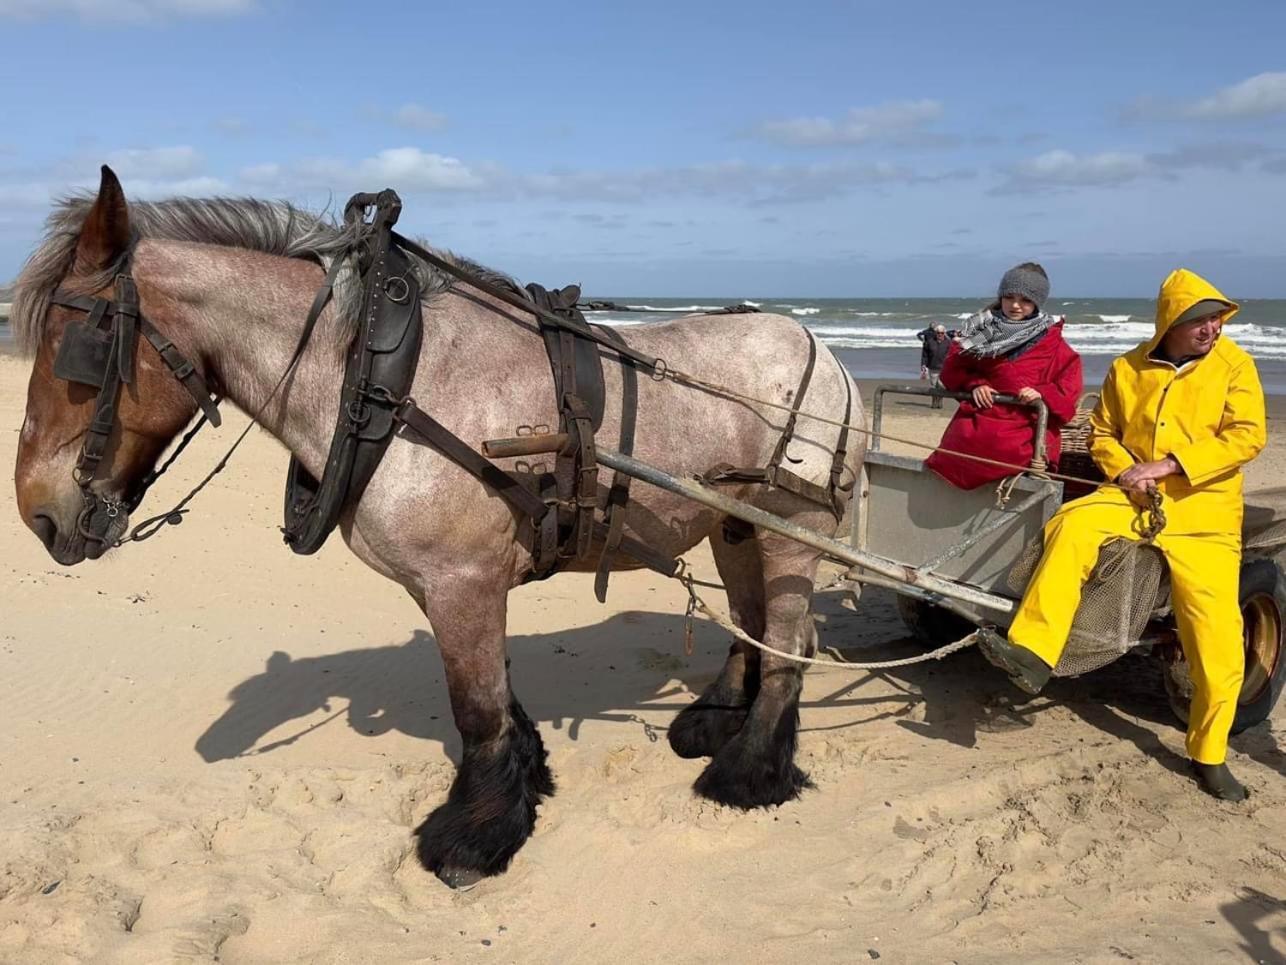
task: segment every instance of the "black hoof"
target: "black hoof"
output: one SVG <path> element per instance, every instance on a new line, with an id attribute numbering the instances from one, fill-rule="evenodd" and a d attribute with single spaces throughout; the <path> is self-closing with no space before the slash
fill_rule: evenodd
<path id="1" fill-rule="evenodd" d="M 807 774 L 794 764 L 797 727 L 797 710 L 786 711 L 771 735 L 753 734 L 745 728 L 716 755 L 695 782 L 694 789 L 699 795 L 715 802 L 746 810 L 780 804 L 798 797 L 803 790 L 814 786 Z"/>
<path id="2" fill-rule="evenodd" d="M 482 872 L 471 869 L 466 869 L 451 867 L 447 867 L 435 873 L 437 877 L 451 889 L 459 891 L 468 891 L 482 881 L 485 876 Z"/>
<path id="3" fill-rule="evenodd" d="M 508 738 L 495 748 L 467 748 L 446 802 L 430 814 L 416 831 L 418 855 L 423 866 L 453 888 L 469 886 L 484 877 L 502 873 L 533 830 L 538 802 L 555 791 L 554 781 L 546 763 L 547 754 L 534 725 L 517 704 L 511 706 L 513 725 Z"/>
<path id="4" fill-rule="evenodd" d="M 694 784 L 694 789 L 697 794 L 712 801 L 744 810 L 781 804 L 799 797 L 802 791 L 814 786 L 808 775 L 791 762 L 781 769 L 762 766 L 762 762 L 729 761 L 723 753 L 713 759 Z"/>
<path id="5" fill-rule="evenodd" d="M 690 759 L 715 755 L 741 730 L 748 716 L 749 706 L 716 705 L 701 698 L 680 712 L 671 725 L 667 735 L 671 747 L 679 757 Z"/>

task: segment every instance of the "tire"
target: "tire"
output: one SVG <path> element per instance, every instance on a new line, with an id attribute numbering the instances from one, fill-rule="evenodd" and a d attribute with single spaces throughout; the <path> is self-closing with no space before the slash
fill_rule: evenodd
<path id="1" fill-rule="evenodd" d="M 1269 717 L 1286 683 L 1286 577 L 1274 559 L 1260 558 L 1243 561 L 1240 573 L 1239 600 L 1243 616 L 1246 663 L 1244 681 L 1231 731 L 1234 735 L 1260 723 Z M 1163 676 L 1171 708 L 1182 723 L 1187 726 L 1193 687 L 1181 649 L 1176 645 L 1164 666 Z"/>
<path id="2" fill-rule="evenodd" d="M 900 616 L 912 636 L 928 649 L 934 649 L 962 638 L 977 629 L 970 621 L 948 610 L 908 596 L 896 594 L 896 605 Z"/>

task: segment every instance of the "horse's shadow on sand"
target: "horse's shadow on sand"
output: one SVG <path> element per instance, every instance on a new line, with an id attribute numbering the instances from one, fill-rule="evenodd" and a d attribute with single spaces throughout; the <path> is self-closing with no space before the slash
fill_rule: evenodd
<path id="1" fill-rule="evenodd" d="M 394 732 L 443 744 L 448 755 L 458 762 L 460 745 L 451 713 L 443 666 L 432 634 L 418 629 L 403 643 L 297 659 L 280 650 L 268 656 L 264 671 L 241 682 L 228 695 L 232 705 L 198 737 L 195 749 L 206 762 L 258 755 L 307 739 L 308 734 L 341 718 L 358 734 L 373 736 Z M 639 728 L 652 741 L 665 729 L 639 717 L 639 711 L 678 710 L 682 705 L 660 703 L 683 693 L 697 694 L 717 672 L 727 647 L 719 628 L 699 623 L 695 628 L 693 657 L 682 656 L 683 618 L 672 614 L 624 612 L 592 627 L 509 638 L 510 674 L 515 692 L 533 721 L 566 730 L 575 741 L 586 720 L 613 721 Z M 290 721 L 312 719 L 288 735 L 265 739 Z"/>
<path id="2" fill-rule="evenodd" d="M 1132 743 L 1175 773 L 1187 774 L 1187 762 L 1162 741 L 1155 726 L 1179 727 L 1169 707 L 1157 661 L 1132 654 L 1101 670 L 1074 679 L 1053 681 L 1039 699 L 1024 699 L 974 651 L 937 661 L 871 673 L 819 675 L 822 686 L 811 683 L 801 704 L 802 731 L 845 730 L 889 718 L 906 731 L 909 753 L 918 740 L 941 740 L 969 749 L 986 742 L 986 734 L 1032 727 L 1037 716 L 1061 705 L 1101 732 Z M 392 732 L 441 743 L 450 759 L 458 761 L 460 746 L 450 709 L 442 665 L 431 633 L 417 629 L 406 642 L 297 659 L 279 650 L 267 658 L 265 669 L 237 685 L 229 695 L 231 705 L 197 740 L 195 749 L 206 762 L 272 753 L 341 718 L 358 734 L 373 737 Z M 726 655 L 728 636 L 707 621 L 695 624 L 693 656 L 683 655 L 684 620 L 677 614 L 629 611 L 590 627 L 509 638 L 511 677 L 516 694 L 534 721 L 562 730 L 575 742 L 585 721 L 610 722 L 634 729 L 653 742 L 660 739 L 673 715 L 713 679 Z M 814 598 L 822 645 L 850 660 L 895 659 L 921 653 L 920 645 L 884 622 L 873 630 L 868 617 L 873 609 L 892 609 L 891 594 L 869 588 L 856 613 L 845 605 L 842 593 L 821 593 Z M 1261 725 L 1233 739 L 1233 747 L 1279 773 L 1286 773 L 1286 759 L 1269 728 Z M 266 739 L 292 721 L 302 721 L 292 732 Z M 809 710 L 830 709 L 824 720 Z"/>

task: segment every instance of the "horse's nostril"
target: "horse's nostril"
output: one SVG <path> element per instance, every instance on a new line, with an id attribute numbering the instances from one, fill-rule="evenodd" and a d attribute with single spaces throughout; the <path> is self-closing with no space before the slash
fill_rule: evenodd
<path id="1" fill-rule="evenodd" d="M 33 514 L 31 527 L 47 549 L 52 549 L 54 543 L 57 536 L 57 527 L 52 517 L 43 512 L 37 512 Z"/>

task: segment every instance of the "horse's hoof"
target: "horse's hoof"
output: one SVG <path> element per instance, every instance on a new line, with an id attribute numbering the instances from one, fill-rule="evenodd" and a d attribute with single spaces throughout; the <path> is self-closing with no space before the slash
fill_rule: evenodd
<path id="1" fill-rule="evenodd" d="M 463 892 L 470 890 L 478 884 L 485 876 L 482 872 L 475 869 L 452 867 L 445 867 L 436 873 L 437 877 L 452 890 Z"/>
<path id="2" fill-rule="evenodd" d="M 668 741 L 673 751 L 680 757 L 690 759 L 702 757 L 712 757 L 734 738 L 743 726 L 748 715 L 748 706 L 713 706 L 699 700 L 679 713 L 668 730 Z"/>

